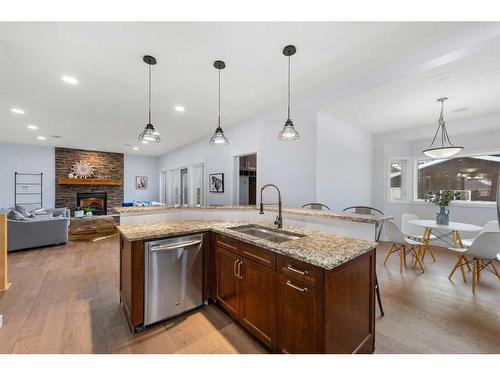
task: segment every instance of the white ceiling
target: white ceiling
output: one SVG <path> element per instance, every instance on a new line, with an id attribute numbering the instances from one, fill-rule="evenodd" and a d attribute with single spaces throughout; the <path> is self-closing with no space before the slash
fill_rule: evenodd
<path id="1" fill-rule="evenodd" d="M 286 97 L 286 60 L 281 53 L 283 46 L 293 42 L 298 50 L 292 61 L 292 86 L 294 95 L 313 91 L 342 76 L 393 60 L 415 48 L 424 48 L 431 43 L 468 28 L 474 24 L 456 23 L 338 23 L 174 23 L 12 23 L 0 23 L 0 141 L 19 143 L 45 144 L 120 152 L 135 152 L 123 144 L 138 146 L 140 155 L 159 155 L 201 138 L 210 136 L 216 126 L 217 72 L 211 65 L 215 59 L 223 59 L 228 66 L 222 73 L 222 126 L 226 128 L 255 116 L 274 105 L 283 105 Z M 374 132 L 431 121 L 437 116 L 437 108 L 432 99 L 442 94 L 450 95 L 450 107 L 469 106 L 468 114 L 489 111 L 495 98 L 492 87 L 498 78 L 498 65 L 493 67 L 497 50 L 485 55 L 480 68 L 474 68 L 474 62 L 449 68 L 458 73 L 448 84 L 454 83 L 454 91 L 431 89 L 425 75 L 406 78 L 378 88 L 382 93 L 370 90 L 332 104 L 326 111 L 356 126 L 364 127 Z M 141 58 L 146 54 L 152 54 L 159 62 L 153 69 L 153 123 L 161 133 L 164 142 L 157 145 L 142 145 L 136 140 L 147 119 L 147 69 Z M 75 87 L 62 82 L 61 75 L 71 75 L 81 82 Z M 22 108 L 26 112 L 23 116 L 11 113 L 12 106 Z M 185 105 L 186 111 L 182 113 L 174 112 L 174 105 Z M 35 124 L 40 128 L 35 131 L 26 129 L 27 124 Z M 48 136 L 45 142 L 36 139 L 37 135 Z M 53 139 L 51 135 L 59 135 L 63 139 Z M 462 78 L 462 72 L 466 72 L 468 78 Z M 418 91 L 413 95 L 409 87 Z"/>
<path id="2" fill-rule="evenodd" d="M 440 108 L 440 104 L 436 102 L 436 98 L 445 97 L 449 98 L 445 103 L 445 119 L 448 123 L 448 129 L 453 132 L 453 122 L 467 118 L 483 116 L 500 112 L 500 43 L 493 47 L 426 71 L 421 71 L 362 92 L 344 98 L 322 108 L 322 112 L 341 121 L 373 133 L 382 133 L 409 128 L 437 124 Z M 500 127 L 500 123 L 493 126 Z"/>

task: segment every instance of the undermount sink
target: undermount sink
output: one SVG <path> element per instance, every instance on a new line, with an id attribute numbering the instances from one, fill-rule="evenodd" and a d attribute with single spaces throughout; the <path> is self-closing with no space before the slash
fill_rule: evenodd
<path id="1" fill-rule="evenodd" d="M 276 243 L 280 243 L 305 237 L 305 235 L 296 233 L 279 230 L 276 230 L 256 225 L 251 224 L 249 225 L 245 225 L 234 227 L 228 228 L 228 229 L 266 240 Z"/>

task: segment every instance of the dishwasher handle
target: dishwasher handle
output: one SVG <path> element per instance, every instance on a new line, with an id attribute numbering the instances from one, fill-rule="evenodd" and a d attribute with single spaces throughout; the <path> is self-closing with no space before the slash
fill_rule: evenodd
<path id="1" fill-rule="evenodd" d="M 153 246 L 149 248 L 150 252 L 153 252 L 167 250 L 172 250 L 182 248 L 189 247 L 201 244 L 202 240 L 196 240 L 194 241 L 189 241 L 175 244 L 171 245 L 167 245 Z"/>

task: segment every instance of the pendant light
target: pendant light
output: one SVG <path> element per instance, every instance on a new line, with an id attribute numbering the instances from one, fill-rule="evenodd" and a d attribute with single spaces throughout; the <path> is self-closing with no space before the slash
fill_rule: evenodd
<path id="1" fill-rule="evenodd" d="M 149 143 L 160 143 L 161 139 L 158 132 L 155 129 L 151 122 L 151 66 L 157 63 L 156 59 L 152 56 L 147 55 L 143 57 L 143 61 L 148 65 L 148 122 L 144 129 L 140 134 L 138 138 L 141 142 L 146 144 Z"/>
<path id="2" fill-rule="evenodd" d="M 283 50 L 283 54 L 288 57 L 288 100 L 287 115 L 287 119 L 283 128 L 278 135 L 278 139 L 286 141 L 295 140 L 301 139 L 298 133 L 294 127 L 292 120 L 290 118 L 290 70 L 291 56 L 296 53 L 296 48 L 292 45 L 287 45 Z"/>
<path id="3" fill-rule="evenodd" d="M 215 131 L 213 136 L 210 138 L 209 143 L 212 145 L 227 145 L 229 144 L 228 140 L 223 131 L 220 125 L 220 111 L 221 93 L 220 95 L 221 90 L 220 77 L 221 70 L 225 68 L 225 62 L 218 60 L 213 64 L 218 71 L 218 126 Z"/>
<path id="4" fill-rule="evenodd" d="M 461 146 L 456 146 L 452 144 L 449 138 L 446 127 L 446 123 L 443 118 L 444 103 L 448 98 L 445 97 L 437 99 L 437 102 L 441 102 L 441 109 L 440 116 L 438 122 L 438 127 L 435 134 L 432 142 L 430 146 L 422 152 L 427 156 L 436 159 L 448 158 L 460 152 L 464 148 Z M 439 131 L 441 131 L 441 145 L 436 141 Z"/>

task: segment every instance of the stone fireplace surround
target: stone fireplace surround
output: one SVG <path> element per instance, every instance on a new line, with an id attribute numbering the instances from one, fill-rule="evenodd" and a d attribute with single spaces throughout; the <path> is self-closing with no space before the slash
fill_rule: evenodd
<path id="1" fill-rule="evenodd" d="M 55 203 L 56 207 L 68 207 L 73 214 L 76 207 L 77 201 L 77 193 L 98 193 L 107 192 L 107 202 L 108 214 L 112 212 L 111 208 L 116 206 L 121 207 L 124 195 L 123 183 L 119 186 L 105 185 L 100 186 L 80 185 L 61 185 L 57 183 L 57 178 L 67 178 L 75 162 L 82 161 L 87 161 L 95 168 L 94 175 L 109 175 L 116 173 L 123 182 L 124 174 L 124 156 L 120 153 L 114 153 L 64 148 L 55 147 L 55 173 L 56 177 L 55 196 Z"/>

